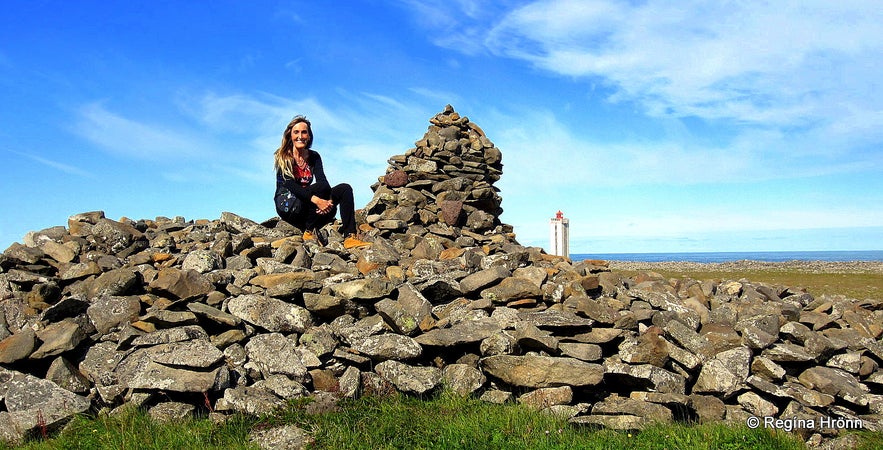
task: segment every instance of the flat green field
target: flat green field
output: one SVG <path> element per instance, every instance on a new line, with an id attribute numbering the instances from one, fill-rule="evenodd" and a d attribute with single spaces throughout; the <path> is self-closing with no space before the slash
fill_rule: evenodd
<path id="1" fill-rule="evenodd" d="M 680 278 L 684 277 L 700 280 L 735 280 L 746 279 L 750 281 L 804 289 L 815 297 L 823 295 L 842 295 L 861 300 L 870 299 L 883 301 L 883 273 L 875 268 L 852 268 L 844 263 L 829 263 L 830 271 L 825 271 L 825 265 L 809 270 L 798 268 L 791 264 L 757 264 L 746 262 L 742 264 L 714 265 L 666 263 L 642 263 L 640 270 L 630 269 L 618 269 L 612 264 L 613 270 L 632 276 L 639 271 L 651 271 L 656 272 L 668 278 Z"/>

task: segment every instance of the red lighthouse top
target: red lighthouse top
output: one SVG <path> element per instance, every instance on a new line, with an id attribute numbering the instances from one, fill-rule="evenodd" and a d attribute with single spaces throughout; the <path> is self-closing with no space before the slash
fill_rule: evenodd
<path id="1" fill-rule="evenodd" d="M 556 219 L 563 219 L 563 215 L 562 211 L 559 210 L 556 214 Z"/>

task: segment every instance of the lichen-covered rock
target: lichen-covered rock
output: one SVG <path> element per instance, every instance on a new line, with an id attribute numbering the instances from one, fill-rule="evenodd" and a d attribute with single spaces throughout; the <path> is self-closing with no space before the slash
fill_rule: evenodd
<path id="1" fill-rule="evenodd" d="M 387 333 L 378 335 L 369 336 L 353 343 L 353 349 L 378 361 L 395 360 L 399 361 L 412 359 L 418 357 L 422 354 L 422 347 L 413 339 L 403 335 Z"/>
<path id="2" fill-rule="evenodd" d="M 0 368 L 0 392 L 3 392 L 3 402 L 5 406 L 5 410 L 0 418 L 0 424 L 4 425 L 3 437 L 9 441 L 14 442 L 20 441 L 30 432 L 44 426 L 53 429 L 60 423 L 66 422 L 73 415 L 86 412 L 92 404 L 88 398 L 75 394 L 49 381 L 18 372 Z"/>
<path id="3" fill-rule="evenodd" d="M 376 372 L 394 385 L 401 391 L 416 394 L 423 394 L 431 391 L 437 388 L 441 384 L 442 378 L 442 374 L 441 370 L 435 367 L 427 367 L 413 366 L 394 360 L 389 360 L 378 364 L 375 368 Z"/>
<path id="4" fill-rule="evenodd" d="M 297 343 L 279 333 L 271 333 L 254 336 L 245 346 L 250 363 L 256 366 L 264 378 L 277 374 L 285 375 L 295 380 L 305 380 L 308 372 L 295 349 Z"/>
<path id="5" fill-rule="evenodd" d="M 271 332 L 281 332 L 286 333 L 295 332 L 300 333 L 312 325 L 313 321 L 311 314 L 306 308 L 277 299 L 253 294 L 249 294 L 236 297 L 230 300 L 227 306 L 231 314 L 247 322 Z"/>
<path id="6" fill-rule="evenodd" d="M 600 384 L 604 375 L 603 366 L 569 358 L 533 356 L 498 355 L 488 357 L 482 360 L 481 366 L 490 375 L 514 386 L 535 388 L 554 387 L 567 385 L 576 387 L 593 386 Z"/>

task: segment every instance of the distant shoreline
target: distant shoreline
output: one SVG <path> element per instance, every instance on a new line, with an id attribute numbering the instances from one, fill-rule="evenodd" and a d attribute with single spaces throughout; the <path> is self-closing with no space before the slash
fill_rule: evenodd
<path id="1" fill-rule="evenodd" d="M 724 263 L 739 261 L 775 262 L 812 261 L 841 262 L 859 261 L 883 262 L 883 250 L 867 250 L 857 251 L 852 250 L 848 251 L 771 251 L 749 252 L 667 252 L 645 253 L 594 253 L 570 254 L 572 261 L 577 261 L 585 259 L 597 259 L 609 261 L 640 262 L 652 263 L 667 262 Z"/>
<path id="2" fill-rule="evenodd" d="M 714 263 L 704 263 L 685 261 L 646 262 L 632 261 L 622 261 L 608 260 L 608 268 L 615 270 L 651 271 L 697 272 L 734 272 L 755 270 L 772 271 L 793 271 L 811 273 L 883 273 L 883 261 L 801 261 L 797 260 L 781 262 L 776 262 L 749 260 L 743 260 Z"/>

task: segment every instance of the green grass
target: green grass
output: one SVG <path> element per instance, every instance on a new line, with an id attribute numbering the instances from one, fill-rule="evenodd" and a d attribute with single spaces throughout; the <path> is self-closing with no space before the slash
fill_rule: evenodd
<path id="1" fill-rule="evenodd" d="M 752 430 L 742 426 L 706 425 L 656 425 L 639 432 L 615 431 L 573 426 L 564 419 L 540 413 L 516 404 L 496 405 L 443 392 L 432 398 L 417 398 L 399 395 L 384 398 L 370 397 L 345 402 L 341 411 L 316 415 L 306 413 L 303 401 L 297 402 L 271 416 L 261 418 L 235 416 L 223 424 L 214 424 L 207 419 L 196 419 L 163 425 L 151 420 L 147 414 L 136 409 L 117 416 L 91 419 L 78 416 L 59 436 L 33 440 L 17 448 L 28 449 L 156 449 L 185 448 L 247 449 L 256 447 L 248 441 L 248 430 L 291 423 L 311 432 L 316 440 L 314 448 L 323 449 L 598 449 L 617 448 L 650 449 L 804 449 L 802 442 L 790 433 Z"/>
<path id="2" fill-rule="evenodd" d="M 841 295 L 862 300 L 867 299 L 883 300 L 883 273 L 813 273 L 790 270 L 750 270 L 734 272 L 716 271 L 671 271 L 659 270 L 655 271 L 668 278 L 681 278 L 685 277 L 697 280 L 735 280 L 746 279 L 751 281 L 797 288 L 805 288 L 808 292 L 817 297 L 823 295 Z M 636 271 L 619 271 L 627 275 L 635 275 Z"/>
<path id="3" fill-rule="evenodd" d="M 158 449 L 184 448 L 215 449 L 239 449 L 256 448 L 248 444 L 248 432 L 256 420 L 243 416 L 235 416 L 223 425 L 216 425 L 207 419 L 191 419 L 167 423 L 153 421 L 145 411 L 132 407 L 112 416 L 102 415 L 96 417 L 76 416 L 56 435 L 45 438 L 37 436 L 16 447 L 0 444 L 0 448 L 33 449 Z"/>

